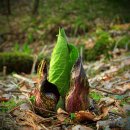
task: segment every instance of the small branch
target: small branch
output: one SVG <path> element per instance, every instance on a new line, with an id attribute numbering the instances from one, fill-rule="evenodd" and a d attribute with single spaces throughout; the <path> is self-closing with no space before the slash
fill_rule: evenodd
<path id="1" fill-rule="evenodd" d="M 3 75 L 4 79 L 6 79 L 7 71 L 7 67 L 5 66 L 3 66 Z"/>
<path id="2" fill-rule="evenodd" d="M 37 64 L 38 56 L 36 54 L 34 57 L 33 66 L 32 64 L 31 74 L 34 74 L 35 70 L 36 62 Z"/>
<path id="3" fill-rule="evenodd" d="M 46 109 L 45 109 L 34 106 L 36 108 L 40 109 L 42 111 L 50 112 L 51 114 L 55 114 L 57 113 Z"/>
<path id="4" fill-rule="evenodd" d="M 98 88 L 90 88 L 93 89 L 106 93 L 114 95 L 122 95 L 120 94 L 111 92 L 104 89 Z"/>
<path id="5" fill-rule="evenodd" d="M 130 80 L 124 80 L 126 81 L 122 81 L 117 84 L 119 85 L 123 85 L 121 84 L 129 83 L 130 81 Z"/>
<path id="6" fill-rule="evenodd" d="M 24 90 L 20 91 L 22 90 L 8 90 L 10 91 L 1 90 L 5 93 L 10 93 L 8 92 L 15 93 L 30 93 L 30 91 Z"/>
<path id="7" fill-rule="evenodd" d="M 114 62 L 119 62 L 125 60 L 130 59 L 130 56 L 126 57 L 125 57 L 118 59 L 112 61 Z"/>
<path id="8" fill-rule="evenodd" d="M 50 130 L 42 124 L 41 125 L 44 129 L 45 130 Z"/>
<path id="9" fill-rule="evenodd" d="M 36 82 L 32 80 L 22 76 L 17 74 L 13 74 L 13 76 L 19 80 L 25 81 L 26 82 L 32 86 L 33 88 Z"/>

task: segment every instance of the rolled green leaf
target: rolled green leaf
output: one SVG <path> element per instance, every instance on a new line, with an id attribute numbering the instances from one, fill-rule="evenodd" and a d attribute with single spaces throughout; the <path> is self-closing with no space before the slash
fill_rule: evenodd
<path id="1" fill-rule="evenodd" d="M 68 92 L 69 88 L 70 78 L 70 73 L 73 65 L 78 57 L 78 52 L 77 48 L 72 45 L 73 44 L 68 44 L 66 35 L 64 31 L 64 29 L 59 29 L 59 33 L 57 42 L 53 50 L 50 63 L 49 76 L 49 81 L 57 86 L 61 96 L 66 96 L 64 95 Z"/>

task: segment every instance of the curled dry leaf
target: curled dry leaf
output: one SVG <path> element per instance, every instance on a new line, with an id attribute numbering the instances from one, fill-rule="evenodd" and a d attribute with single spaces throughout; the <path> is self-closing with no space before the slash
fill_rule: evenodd
<path id="1" fill-rule="evenodd" d="M 2 97 L 0 95 L 0 102 L 7 102 L 9 99 L 10 98 Z"/>
<path id="2" fill-rule="evenodd" d="M 65 114 L 59 114 L 58 113 L 57 118 L 60 122 L 64 122 L 67 118 L 69 121 L 69 116 Z"/>
<path id="3" fill-rule="evenodd" d="M 118 87 L 117 88 L 112 90 L 112 92 L 119 94 L 123 94 L 127 92 L 129 89 L 130 91 L 130 83 L 127 83 L 122 86 Z"/>
<path id="4" fill-rule="evenodd" d="M 20 82 L 22 83 L 19 83 L 20 88 L 18 89 L 21 91 L 25 91 L 30 92 L 32 87 L 24 81 Z"/>
<path id="5" fill-rule="evenodd" d="M 106 98 L 102 98 L 99 103 L 98 105 L 101 106 L 108 106 L 112 105 L 115 101 L 114 99 L 109 97 L 104 97 Z"/>
<path id="6" fill-rule="evenodd" d="M 57 111 L 57 119 L 62 122 L 66 120 L 69 116 L 69 114 L 65 111 L 63 109 L 59 108 Z"/>
<path id="7" fill-rule="evenodd" d="M 80 111 L 75 113 L 75 121 L 79 122 L 86 121 L 97 121 L 104 118 L 108 115 L 109 109 L 109 107 L 105 106 L 101 106 L 100 110 L 101 112 L 101 114 L 100 115 L 96 115 L 93 113 L 89 111 Z"/>
<path id="8" fill-rule="evenodd" d="M 38 116 L 31 111 L 27 110 L 25 110 L 15 109 L 15 110 L 11 112 L 11 114 L 15 119 L 16 122 L 19 127 L 20 125 L 23 129 L 36 130 L 40 130 L 39 127 L 40 123 L 45 121 L 45 119 Z"/>
<path id="9" fill-rule="evenodd" d="M 109 109 L 109 107 L 103 106 L 101 108 L 101 115 L 95 117 L 94 120 L 95 121 L 97 121 L 104 118 L 108 115 Z"/>
<path id="10" fill-rule="evenodd" d="M 68 113 L 61 108 L 58 108 L 57 113 L 58 114 L 64 114 L 68 115 Z"/>
<path id="11" fill-rule="evenodd" d="M 107 81 L 111 79 L 113 77 L 109 77 L 111 76 L 107 74 L 103 76 L 102 79 L 102 80 Z"/>
<path id="12" fill-rule="evenodd" d="M 76 112 L 75 115 L 75 121 L 79 122 L 86 121 L 93 121 L 96 116 L 92 113 L 88 111 L 78 111 L 80 112 Z"/>

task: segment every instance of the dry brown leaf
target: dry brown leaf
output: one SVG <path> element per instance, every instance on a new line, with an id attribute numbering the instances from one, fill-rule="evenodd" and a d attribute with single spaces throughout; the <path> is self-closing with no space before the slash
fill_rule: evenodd
<path id="1" fill-rule="evenodd" d="M 107 74 L 103 76 L 102 79 L 102 80 L 107 81 L 111 79 L 113 77 L 109 77 L 111 76 Z"/>
<path id="2" fill-rule="evenodd" d="M 10 99 L 5 97 L 0 97 L 0 102 L 6 102 Z"/>
<path id="3" fill-rule="evenodd" d="M 106 98 L 102 98 L 99 103 L 98 105 L 101 106 L 108 106 L 112 105 L 115 101 L 114 99 L 109 97 L 104 97 Z"/>
<path id="4" fill-rule="evenodd" d="M 124 94 L 126 91 L 130 90 L 130 83 L 128 83 L 124 84 L 124 85 L 117 88 L 111 91 L 118 94 Z"/>
<path id="5" fill-rule="evenodd" d="M 23 81 L 18 85 L 22 86 L 18 89 L 20 89 L 20 91 L 26 91 L 27 89 L 27 91 L 32 87 L 24 81 Z"/>
<path id="6" fill-rule="evenodd" d="M 113 89 L 112 92 L 116 94 L 121 94 L 122 92 L 122 91 L 116 88 L 117 89 Z"/>
<path id="7" fill-rule="evenodd" d="M 86 120 L 93 121 L 95 117 L 95 115 L 94 114 L 88 111 L 78 111 L 80 112 L 76 112 L 75 115 L 75 121 L 81 122 L 82 121 L 88 121 Z"/>
<path id="8" fill-rule="evenodd" d="M 69 116 L 64 114 L 58 114 L 57 117 L 58 120 L 62 122 L 66 120 Z"/>
<path id="9" fill-rule="evenodd" d="M 68 116 L 68 113 L 61 108 L 58 108 L 57 113 L 58 114 L 67 114 Z"/>
<path id="10" fill-rule="evenodd" d="M 110 130 L 123 130 L 123 128 L 113 128 Z"/>
<path id="11" fill-rule="evenodd" d="M 103 106 L 101 108 L 101 112 L 102 114 L 98 116 L 97 115 L 94 119 L 94 121 L 98 121 L 98 120 L 102 119 L 107 116 L 109 111 L 109 107 Z"/>
<path id="12" fill-rule="evenodd" d="M 63 109 L 59 108 L 57 111 L 57 119 L 62 122 L 66 120 L 64 119 L 67 119 L 69 116 L 69 114 L 65 111 Z"/>
<path id="13" fill-rule="evenodd" d="M 130 90 L 130 83 L 126 83 L 128 84 L 124 84 L 123 89 Z"/>
<path id="14" fill-rule="evenodd" d="M 29 129 L 34 130 L 40 130 L 39 127 L 40 123 L 46 122 L 46 120 L 45 119 L 40 117 L 31 111 L 29 110 L 24 110 L 16 109 L 10 113 L 12 114 L 10 115 L 14 116 L 16 121 L 18 125 L 25 129 L 27 129 L 31 130 Z"/>
<path id="15" fill-rule="evenodd" d="M 117 101 L 116 100 L 115 105 L 118 109 L 118 110 L 123 116 L 125 113 L 125 112 L 121 106 L 120 107 L 120 103 L 121 102 Z"/>

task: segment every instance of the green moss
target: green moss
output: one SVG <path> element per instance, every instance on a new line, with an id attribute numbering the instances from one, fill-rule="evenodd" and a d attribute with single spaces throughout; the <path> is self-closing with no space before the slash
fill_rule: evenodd
<path id="1" fill-rule="evenodd" d="M 98 101 L 105 96 L 101 95 L 103 94 L 93 91 L 91 92 L 89 93 L 91 94 L 89 94 L 91 98 L 95 100 L 96 101 Z"/>
<path id="2" fill-rule="evenodd" d="M 4 113 L 9 111 L 16 107 L 21 105 L 22 104 L 27 102 L 24 100 L 17 100 L 17 103 L 15 98 L 12 98 L 6 102 L 1 102 L 0 105 L 2 105 L 1 109 L 0 107 L 0 112 Z"/>
<path id="3" fill-rule="evenodd" d="M 17 106 L 17 104 L 14 99 L 10 99 L 10 100 L 6 102 L 2 102 L 1 104 L 2 106 L 0 110 L 0 112 L 7 112 L 7 111 L 12 109 Z"/>
<path id="4" fill-rule="evenodd" d="M 111 47 L 113 43 L 113 39 L 111 37 L 109 33 L 102 30 L 97 30 L 96 33 L 96 39 L 94 47 L 91 49 L 87 49 L 85 53 L 85 59 L 89 61 L 95 60 L 99 59 L 99 58 L 102 54 L 105 55 L 105 56 L 108 60 L 111 56 L 109 53 L 109 52 L 112 48 Z"/>
<path id="5" fill-rule="evenodd" d="M 130 49 L 130 36 L 128 35 L 127 35 L 123 37 L 119 42 L 117 46 L 119 48 L 124 48 L 125 50 L 126 46 L 129 51 Z"/>
<path id="6" fill-rule="evenodd" d="M 14 71 L 17 72 L 22 72 L 29 73 L 31 71 L 31 67 L 33 63 L 33 57 L 29 55 L 22 53 L 0 53 L 0 62 L 1 60 L 0 65 L 0 71 L 4 70 L 3 69 L 3 66 L 6 66 L 7 68 L 7 72 L 10 73 Z"/>
<path id="7" fill-rule="evenodd" d="M 6 66 L 7 68 L 7 73 L 15 72 L 20 73 L 22 72 L 26 73 L 30 73 L 32 68 L 33 60 L 33 56 L 23 53 L 13 52 L 15 53 L 9 52 L 3 52 L 5 53 L 0 53 L 0 71 L 3 71 L 3 67 Z M 36 69 L 40 61 L 44 59 L 44 56 L 42 55 L 40 57 L 39 55 L 37 62 L 36 67 Z M 49 61 L 48 59 L 47 57 L 47 61 Z"/>
<path id="8" fill-rule="evenodd" d="M 117 48 L 130 50 L 130 37 L 129 35 L 121 36 L 119 41 L 119 37 L 117 38 L 112 38 L 109 33 L 100 29 L 99 28 L 96 32 L 95 38 L 96 40 L 95 39 L 95 44 L 93 48 L 89 49 L 86 49 L 85 52 L 85 59 L 88 61 L 92 61 L 97 60 L 102 56 L 100 55 L 104 55 L 106 59 L 109 59 L 113 56 L 108 52 L 113 51 L 114 47 L 116 46 Z"/>

